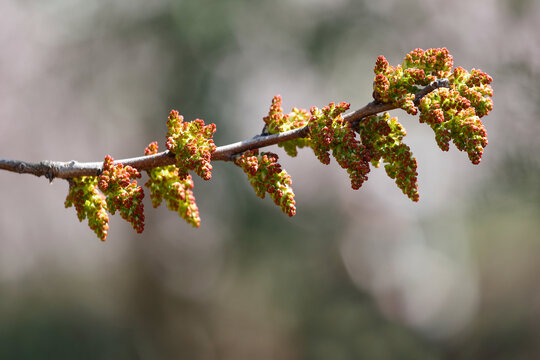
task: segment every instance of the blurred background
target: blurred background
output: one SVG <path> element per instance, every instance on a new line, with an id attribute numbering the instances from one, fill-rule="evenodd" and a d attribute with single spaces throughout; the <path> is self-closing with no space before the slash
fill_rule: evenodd
<path id="1" fill-rule="evenodd" d="M 437 148 L 431 129 L 401 111 L 394 111 L 409 132 L 405 140 L 418 160 L 420 203 L 411 203 L 380 168 L 371 170 L 370 179 L 359 191 L 351 190 L 347 174 L 334 163 L 324 167 L 308 149 L 291 159 L 274 146 L 284 168 L 292 175 L 298 214 L 290 219 L 269 199 L 259 200 L 241 170 L 229 163 L 216 162 L 210 182 L 195 178 L 195 193 L 202 219 L 201 229 L 194 229 L 163 206 L 155 210 L 146 198 L 146 231 L 139 236 L 118 216 L 112 217 L 107 242 L 100 242 L 84 221 L 80 224 L 73 208 L 64 209 L 67 182 L 0 172 L 0 358 L 5 359 L 511 359 L 540 359 L 540 163 L 539 158 L 540 50 L 540 2 L 532 0 L 425 1 L 281 0 L 269 1 L 227 0 L 113 0 L 3 0 L 0 5 L 0 157 L 9 159 L 100 161 L 107 153 L 118 159 L 142 154 L 147 143 L 158 140 L 163 150 L 167 115 L 173 107 L 189 120 L 200 118 L 216 124 L 215 144 L 223 145 L 259 134 L 273 94 L 283 95 L 285 111 L 346 100 L 354 110 L 371 101 L 374 59 L 383 54 L 396 66 L 412 48 L 448 47 L 457 66 L 481 68 L 494 78 L 494 111 L 484 119 L 490 141 L 480 165 L 475 166 L 453 146 L 446 154 Z"/>

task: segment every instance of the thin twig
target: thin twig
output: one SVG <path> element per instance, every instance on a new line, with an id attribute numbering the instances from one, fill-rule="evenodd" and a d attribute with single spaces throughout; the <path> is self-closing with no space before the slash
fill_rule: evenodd
<path id="1" fill-rule="evenodd" d="M 51 181 L 55 178 L 69 179 L 74 177 L 99 175 L 102 170 L 103 162 L 87 162 L 83 163 L 75 161 L 64 162 L 52 161 L 44 161 L 36 163 L 14 160 L 0 159 L 0 169 L 18 173 L 32 174 L 36 176 L 44 176 Z M 246 151 L 274 145 L 286 141 L 301 138 L 308 136 L 309 131 L 308 126 L 272 135 L 259 135 L 246 140 L 218 147 L 212 155 L 212 161 L 231 161 L 235 155 Z M 115 163 L 120 163 L 134 167 L 140 171 L 162 166 L 175 164 L 174 156 L 167 150 L 153 155 L 143 156 L 132 158 L 116 160 Z M 357 110 L 344 115 L 345 120 L 352 123 L 360 121 L 366 117 L 397 108 L 391 104 L 374 101 Z M 441 79 L 431 83 L 416 94 L 414 102 L 417 106 L 421 99 L 430 92 L 441 87 L 448 87 L 448 79 Z"/>

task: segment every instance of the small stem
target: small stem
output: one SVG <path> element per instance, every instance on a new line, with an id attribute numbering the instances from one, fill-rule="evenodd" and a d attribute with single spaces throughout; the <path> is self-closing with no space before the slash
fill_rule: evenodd
<path id="1" fill-rule="evenodd" d="M 75 161 L 64 162 L 52 161 L 42 161 L 38 163 L 4 159 L 0 159 L 0 169 L 18 173 L 32 174 L 36 176 L 44 176 L 51 181 L 55 178 L 69 179 L 74 177 L 87 176 L 97 176 L 101 174 L 103 162 L 90 162 L 82 163 Z M 232 161 L 234 156 L 245 151 L 269 146 L 290 140 L 306 137 L 310 129 L 305 126 L 297 129 L 270 135 L 259 135 L 250 139 L 218 147 L 212 155 L 212 161 Z M 156 154 L 118 160 L 114 162 L 134 167 L 140 171 L 175 164 L 175 158 L 168 150 Z M 359 109 L 343 116 L 345 120 L 352 123 L 361 121 L 363 118 L 397 108 L 392 104 L 374 101 Z M 421 99 L 426 95 L 437 88 L 449 86 L 447 79 L 440 79 L 433 82 L 415 94 L 414 104 L 418 105 Z"/>

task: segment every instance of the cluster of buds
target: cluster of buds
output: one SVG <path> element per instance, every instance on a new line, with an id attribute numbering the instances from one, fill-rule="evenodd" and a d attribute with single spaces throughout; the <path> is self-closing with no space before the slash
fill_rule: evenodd
<path id="1" fill-rule="evenodd" d="M 192 190 L 194 185 L 191 175 L 180 177 L 178 167 L 171 165 L 172 166 L 157 167 L 147 171 L 149 179 L 144 185 L 149 189 L 153 207 L 156 208 L 165 200 L 168 208 L 172 211 L 176 212 L 190 224 L 195 227 L 200 227 L 200 218 L 199 213 Z M 145 150 L 145 155 L 157 154 L 158 150 L 157 142 L 152 142 Z"/>
<path id="2" fill-rule="evenodd" d="M 488 114 L 493 108 L 493 102 L 491 98 L 493 95 L 493 90 L 490 85 L 493 80 L 492 77 L 478 69 L 473 69 L 470 73 L 466 70 L 460 67 L 457 67 L 449 78 L 450 84 L 450 89 L 457 90 L 459 94 L 470 101 L 470 105 L 474 108 L 476 115 L 480 118 Z"/>
<path id="3" fill-rule="evenodd" d="M 120 215 L 133 226 L 137 233 L 141 233 L 144 229 L 144 206 L 142 201 L 144 197 L 144 192 L 134 179 L 142 177 L 135 167 L 125 166 L 122 163 L 114 164 L 112 156 L 107 155 L 104 160 L 102 173 L 98 178 L 98 186 L 105 196 L 108 211 L 114 215 L 116 211 L 119 211 Z"/>
<path id="4" fill-rule="evenodd" d="M 390 178 L 394 179 L 398 187 L 412 200 L 416 202 L 419 198 L 417 179 L 417 163 L 411 152 L 410 148 L 401 141 L 406 134 L 406 132 L 396 118 L 390 118 L 390 114 L 386 113 L 380 116 L 372 116 L 368 117 L 358 124 L 358 130 L 361 136 L 362 144 L 366 147 L 370 154 L 372 164 L 377 167 L 380 165 L 381 159 L 385 164 L 385 169 L 387 174 Z"/>
<path id="5" fill-rule="evenodd" d="M 140 173 L 134 168 L 120 164 L 114 164 L 112 157 L 107 155 L 104 160 L 102 173 L 99 177 L 91 176 L 85 176 L 70 179 L 70 188 L 65 203 L 66 208 L 74 206 L 80 221 L 88 218 L 89 227 L 95 232 L 99 239 L 105 242 L 109 228 L 109 218 L 107 211 L 114 215 L 117 210 L 123 218 L 130 223 L 137 232 L 141 233 L 144 229 L 144 206 L 142 201 L 144 197 L 143 189 L 137 185 L 135 178 L 140 178 Z"/>
<path id="6" fill-rule="evenodd" d="M 464 97 L 456 90 L 442 88 L 434 91 L 423 98 L 420 103 L 420 111 L 421 109 L 420 121 L 429 124 L 435 133 L 435 137 L 438 145 L 443 151 L 449 151 L 449 142 L 452 140 L 458 149 L 462 151 L 466 151 L 470 160 L 474 164 L 480 163 L 483 152 L 488 143 L 486 130 L 480 119 L 477 115 L 469 100 Z"/>
<path id="7" fill-rule="evenodd" d="M 265 128 L 268 133 L 274 134 L 303 127 L 307 124 L 310 118 L 310 114 L 307 110 L 294 107 L 289 114 L 283 114 L 282 103 L 282 99 L 280 95 L 275 95 L 272 100 L 272 103 L 268 115 L 262 119 L 266 123 Z M 305 138 L 301 138 L 299 139 L 291 140 L 278 144 L 278 146 L 283 148 L 288 155 L 294 157 L 297 155 L 298 149 L 309 145 L 309 139 Z"/>
<path id="8" fill-rule="evenodd" d="M 166 146 L 175 156 L 176 160 L 176 164 L 180 172 L 179 177 L 186 177 L 189 170 L 193 170 L 198 175 L 205 180 L 209 180 L 211 176 L 212 165 L 210 163 L 212 154 L 216 148 L 212 138 L 216 128 L 215 124 L 205 125 L 204 121 L 199 119 L 189 122 L 183 122 L 183 116 L 179 115 L 178 111 L 172 110 L 169 115 L 167 123 L 168 128 Z"/>
<path id="9" fill-rule="evenodd" d="M 268 152 L 264 152 L 259 154 L 258 150 L 254 150 L 245 152 L 236 158 L 235 163 L 242 168 L 247 175 L 250 182 L 257 194 L 261 198 L 265 198 L 265 194 L 268 193 L 276 205 L 280 206 L 281 210 L 290 216 L 294 216 L 296 212 L 294 193 L 291 186 L 292 184 L 291 177 L 285 170 L 281 169 L 281 165 L 277 161 L 279 155 Z"/>
<path id="10" fill-rule="evenodd" d="M 409 73 L 417 73 L 417 75 L 411 77 L 415 78 L 418 85 L 425 86 L 438 79 L 447 78 L 451 73 L 453 66 L 453 57 L 446 48 L 439 48 L 424 50 L 417 48 L 406 55 L 403 62 L 404 73 L 406 73 L 410 70 L 413 70 Z"/>
<path id="11" fill-rule="evenodd" d="M 488 143 L 486 130 L 480 119 L 491 111 L 493 107 L 492 97 L 493 91 L 490 85 L 492 78 L 480 70 L 474 69 L 470 72 L 460 67 L 453 69 L 453 59 L 446 48 L 425 50 L 416 49 L 407 54 L 402 64 L 395 67 L 390 66 L 387 61 L 382 55 L 378 58 L 375 66 L 374 97 L 378 101 L 390 103 L 405 110 L 409 113 L 415 115 L 420 110 L 420 122 L 429 124 L 435 133 L 437 144 L 444 151 L 449 150 L 449 142 L 453 141 L 458 149 L 467 152 L 469 158 L 473 164 L 478 164 Z M 448 79 L 449 88 L 437 88 L 422 98 L 418 108 L 414 105 L 415 93 L 419 90 L 417 86 L 426 86 L 433 81 L 443 78 Z"/>
<path id="12" fill-rule="evenodd" d="M 374 90 L 373 95 L 375 100 L 386 103 L 391 103 L 397 107 L 401 108 L 412 115 L 416 115 L 418 110 L 414 103 L 415 97 L 415 93 L 419 90 L 418 86 L 425 86 L 436 79 L 447 78 L 451 73 L 453 65 L 453 59 L 446 48 L 440 49 L 429 49 L 425 51 L 421 49 L 416 49 L 407 54 L 402 65 L 397 65 L 395 68 L 390 65 L 384 56 L 379 56 L 374 67 L 375 77 L 373 86 Z"/>
<path id="13" fill-rule="evenodd" d="M 87 218 L 89 226 L 102 241 L 105 241 L 109 227 L 109 218 L 107 212 L 107 205 L 104 195 L 98 191 L 97 185 L 98 181 L 96 177 L 83 177 L 71 178 L 69 191 L 65 201 L 65 207 L 68 208 L 74 205 L 79 221 L 82 221 Z"/>
<path id="14" fill-rule="evenodd" d="M 330 151 L 340 166 L 348 171 L 351 182 L 352 189 L 359 189 L 367 178 L 370 169 L 369 164 L 371 159 L 370 155 L 365 146 L 356 139 L 355 130 L 351 123 L 344 121 L 342 113 L 350 108 L 348 103 L 339 103 L 341 104 L 330 103 L 329 105 L 319 109 L 315 107 L 311 108 L 311 117 L 308 125 L 310 132 L 310 145 L 318 159 L 324 164 L 329 164 L 330 160 Z"/>

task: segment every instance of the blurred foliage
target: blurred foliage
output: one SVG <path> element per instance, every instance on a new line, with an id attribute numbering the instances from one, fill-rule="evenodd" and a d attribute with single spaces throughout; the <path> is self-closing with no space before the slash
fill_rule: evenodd
<path id="1" fill-rule="evenodd" d="M 48 308 L 41 307 L 36 308 L 26 302 L 16 314 L 9 314 L 17 320 L 4 321 L 0 329 L 0 357 L 4 359 L 128 359 L 137 358 L 136 344 L 130 341 L 130 330 L 108 323 L 107 319 L 101 319 L 83 309 L 77 309 L 70 306 L 61 309 L 55 306 Z"/>
<path id="2" fill-rule="evenodd" d="M 30 20 L 45 17 L 59 26 L 66 40 L 53 46 L 60 61 L 51 65 L 51 76 L 73 70 L 73 92 L 92 89 L 87 95 L 106 104 L 127 102 L 139 114 L 140 132 L 163 137 L 168 110 L 176 107 L 189 121 L 198 117 L 217 123 L 216 144 L 241 140 L 236 132 L 249 119 L 240 117 L 254 100 L 241 97 L 266 90 L 264 81 L 246 90 L 246 78 L 264 72 L 263 80 L 281 79 L 264 59 L 277 60 L 279 65 L 318 74 L 319 79 L 305 85 L 300 77 L 291 81 L 297 86 L 317 84 L 313 96 L 332 94 L 335 87 L 364 88 L 371 94 L 371 83 L 357 84 L 357 76 L 348 72 L 350 62 L 373 61 L 362 73 L 368 79 L 378 54 L 391 55 L 393 63 L 414 47 L 449 46 L 464 61 L 474 61 L 486 51 L 491 60 L 486 70 L 495 77 L 495 111 L 487 123 L 490 140 L 485 163 L 473 170 L 487 174 L 473 186 L 460 174 L 449 173 L 431 194 L 438 206 L 417 209 L 377 195 L 365 188 L 355 194 L 347 185 L 315 174 L 313 190 L 297 191 L 298 214 L 289 220 L 268 199 L 258 200 L 244 175 L 231 164 L 216 164 L 211 185 L 195 179 L 195 191 L 202 217 L 201 229 L 192 229 L 161 208 L 148 216 L 145 237 L 111 235 L 96 257 L 104 258 L 112 251 L 122 254 L 85 269 L 61 247 L 19 278 L 0 277 L 0 359 L 355 359 L 521 359 L 538 357 L 537 339 L 540 327 L 536 273 L 540 270 L 538 163 L 534 155 L 538 144 L 536 128 L 539 92 L 537 63 L 525 55 L 503 59 L 506 45 L 520 42 L 504 35 L 517 27 L 537 41 L 537 21 L 519 22 L 538 9 L 534 1 L 481 1 L 486 12 L 463 14 L 463 22 L 441 1 L 286 1 L 258 2 L 241 0 L 161 1 L 152 6 L 143 1 L 91 2 L 56 1 L 46 4 L 37 0 L 17 3 Z M 445 281 L 445 276 L 419 268 L 420 279 L 405 290 L 388 285 L 393 277 L 408 279 L 399 266 L 407 254 L 392 260 L 389 248 L 407 245 L 412 241 L 445 258 L 468 277 L 477 277 L 480 299 L 465 327 L 442 336 L 407 317 L 412 307 L 409 298 L 425 290 L 424 283 Z M 359 281 L 344 260 L 347 241 L 362 245 L 358 250 L 363 271 Z M 105 75 L 121 82 L 98 91 L 90 86 L 115 58 L 120 64 Z M 454 245 L 465 242 L 473 270 L 467 272 Z M 500 19 L 503 33 L 490 34 L 490 39 L 505 41 L 494 45 L 479 43 L 484 31 L 495 31 Z M 69 235 L 67 231 L 59 234 L 89 250 L 95 239 Z M 146 134 L 119 145 L 145 147 Z M 531 112 L 513 110 L 522 103 L 535 109 Z M 109 129 L 111 120 L 96 120 L 96 125 Z M 138 52 L 131 48 L 146 42 L 152 45 Z M 516 103 L 496 96 L 515 94 Z M 41 231 L 36 231 L 36 241 L 48 241 Z M 443 303 L 459 313 L 461 304 Z M 247 47 L 247 43 L 265 51 L 261 54 Z M 147 102 L 150 91 L 160 101 Z M 139 66 L 136 57 L 150 54 Z M 471 31 L 470 44 L 462 31 Z M 469 171 L 449 165 L 450 171 Z M 430 137 L 429 151 L 437 151 Z M 409 266 L 422 267 L 413 260 Z M 89 231 L 81 225 L 81 234 Z"/>

